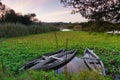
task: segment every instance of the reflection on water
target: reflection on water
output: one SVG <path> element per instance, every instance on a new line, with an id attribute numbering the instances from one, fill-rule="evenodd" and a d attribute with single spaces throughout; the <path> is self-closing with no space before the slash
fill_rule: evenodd
<path id="1" fill-rule="evenodd" d="M 114 31 L 110 31 L 106 32 L 109 34 L 120 34 L 120 31 L 116 31 L 118 30 Z"/>
<path id="2" fill-rule="evenodd" d="M 73 31 L 70 29 L 62 29 L 59 31 Z"/>
<path id="3" fill-rule="evenodd" d="M 84 71 L 88 70 L 88 69 L 83 60 L 83 59 L 76 57 L 74 59 L 69 62 L 69 63 L 62 67 L 56 70 L 55 69 L 55 73 L 69 72 L 75 72 Z"/>

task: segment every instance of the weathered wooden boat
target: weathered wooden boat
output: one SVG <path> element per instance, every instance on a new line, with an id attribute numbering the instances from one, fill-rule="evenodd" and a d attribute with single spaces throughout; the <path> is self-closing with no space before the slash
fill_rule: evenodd
<path id="1" fill-rule="evenodd" d="M 65 51 L 66 50 L 59 50 L 59 51 L 47 53 L 43 56 L 40 56 L 36 58 L 31 60 L 32 61 L 29 61 L 25 64 L 24 64 L 23 68 L 26 69 L 28 69 L 33 66 L 37 64 L 38 62 L 36 61 L 45 60 L 45 56 L 49 56 L 61 53 Z"/>
<path id="2" fill-rule="evenodd" d="M 106 75 L 105 72 L 105 68 L 103 63 L 97 55 L 91 50 L 87 48 L 86 47 L 84 54 L 83 58 L 82 58 L 84 61 L 89 70 L 92 70 L 100 73 L 101 74 Z"/>
<path id="3" fill-rule="evenodd" d="M 60 67 L 65 65 L 66 64 L 74 58 L 77 52 L 77 50 L 71 50 L 67 51 L 62 50 L 58 51 L 54 53 L 50 53 L 43 56 L 38 57 L 26 63 L 23 67 L 25 69 L 29 69 L 32 70 L 30 69 L 37 70 L 45 70 L 56 69 L 60 68 Z"/>

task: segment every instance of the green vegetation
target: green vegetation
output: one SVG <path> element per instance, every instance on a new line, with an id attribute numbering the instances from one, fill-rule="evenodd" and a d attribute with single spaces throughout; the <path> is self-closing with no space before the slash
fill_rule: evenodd
<path id="1" fill-rule="evenodd" d="M 17 74 L 21 72 L 20 69 L 21 67 L 25 62 L 30 60 L 36 57 L 44 54 L 50 52 L 55 51 L 60 49 L 64 49 L 66 46 L 66 40 L 68 40 L 68 49 L 78 48 L 78 56 L 82 56 L 85 48 L 87 47 L 88 48 L 92 49 L 98 54 L 105 64 L 106 67 L 108 67 L 109 71 L 110 74 L 115 73 L 120 73 L 120 53 L 119 49 L 120 45 L 119 39 L 120 41 L 120 36 L 118 35 L 109 35 L 105 33 L 93 33 L 89 34 L 88 32 L 70 31 L 72 32 L 57 32 L 58 48 L 56 48 L 56 45 L 55 40 L 56 40 L 54 36 L 54 32 L 47 33 L 43 34 L 31 35 L 22 37 L 18 37 L 6 39 L 5 38 L 1 39 L 1 43 L 0 48 L 1 51 L 0 56 L 0 60 L 3 71 L 5 71 L 15 74 Z M 37 75 L 41 74 L 43 73 L 36 72 Z M 95 80 L 93 79 L 83 79 L 86 80 Z M 33 76 L 33 77 L 37 77 L 38 76 Z M 48 74 L 50 73 L 46 73 L 46 75 Z M 26 75 L 25 78 L 27 75 L 26 73 Z M 22 80 L 24 79 L 19 79 Z M 17 80 L 19 80 L 18 78 Z M 35 80 L 37 80 L 36 78 Z M 24 75 L 23 76 L 24 78 Z M 75 76 L 76 78 L 76 75 Z"/>
<path id="2" fill-rule="evenodd" d="M 81 30 L 85 31 L 94 32 L 102 32 L 113 31 L 117 30 L 118 32 L 120 29 L 120 23 L 117 23 L 115 24 L 103 21 L 88 21 L 90 22 L 80 23 L 81 27 L 82 25 Z"/>
<path id="3" fill-rule="evenodd" d="M 102 21 L 87 21 L 89 22 L 75 23 L 62 23 L 60 27 L 59 25 L 60 28 L 71 29 L 76 30 L 74 31 L 79 31 L 82 30 L 80 31 L 94 32 L 101 32 L 114 31 L 120 31 L 120 23 L 113 24 L 113 23 Z"/>
<path id="4" fill-rule="evenodd" d="M 6 75 L 8 76 L 4 75 L 6 76 L 2 75 L 1 74 L 0 72 L 0 80 L 97 80 L 95 79 L 100 80 L 111 80 L 110 77 L 105 77 L 94 72 L 81 72 L 73 74 L 74 73 L 66 74 L 55 74 L 54 71 L 49 72 L 39 71 L 27 71 L 27 72 L 20 74 L 16 76 L 12 76 Z"/>
<path id="5" fill-rule="evenodd" d="M 51 25 L 45 25 L 45 26 L 41 24 L 42 25 L 38 24 L 35 24 L 28 26 L 22 24 L 16 23 L 17 24 L 11 23 L 3 23 L 5 24 L 1 24 L 0 27 L 0 37 L 5 37 L 6 38 L 11 37 L 24 36 L 30 34 L 35 34 L 48 32 L 53 31 L 57 31 L 60 30 L 56 27 Z"/>
<path id="6" fill-rule="evenodd" d="M 111 6 L 105 6 L 108 5 L 109 0 L 105 2 L 101 0 L 102 1 L 98 1 L 97 6 L 95 1 L 92 2 L 86 1 L 82 3 L 79 3 L 79 0 L 73 0 L 75 1 L 69 0 L 61 0 L 62 3 L 65 3 L 66 6 L 73 6 L 73 13 L 80 12 L 82 16 L 90 20 L 89 22 L 85 23 L 61 23 L 63 22 L 57 23 L 43 23 L 38 20 L 35 13 L 30 13 L 23 15 L 21 13 L 17 13 L 12 9 L 9 8 L 5 5 L 0 2 L 0 10 L 1 14 L 0 21 L 0 80 L 111 80 L 110 78 L 106 77 L 105 77 L 94 72 L 82 72 L 75 74 L 71 73 L 63 74 L 56 74 L 55 75 L 53 71 L 46 72 L 42 71 L 25 71 L 27 72 L 22 71 L 22 65 L 28 61 L 34 58 L 42 55 L 46 53 L 66 48 L 66 43 L 68 40 L 68 45 L 67 49 L 74 49 L 74 48 L 78 49 L 78 55 L 76 56 L 82 56 L 85 48 L 88 48 L 93 49 L 102 60 L 107 68 L 108 68 L 108 74 L 112 75 L 115 74 L 120 74 L 120 44 L 119 39 L 120 41 L 120 36 L 118 35 L 110 35 L 106 33 L 90 33 L 93 32 L 104 32 L 111 31 L 120 30 L 120 15 L 115 15 L 120 13 L 119 2 L 118 0 L 115 2 L 116 1 L 111 2 Z M 76 30 L 72 32 L 58 32 L 56 33 L 51 31 L 58 31 L 60 27 L 60 29 L 64 28 Z M 89 12 L 90 14 L 86 14 L 86 12 L 88 13 L 88 7 L 90 11 Z M 89 31 L 87 32 L 81 32 L 83 31 Z M 40 33 L 44 33 L 45 34 L 38 34 Z M 14 37 L 15 38 L 10 38 L 10 37 Z M 80 32 L 78 31 L 83 30 Z"/>

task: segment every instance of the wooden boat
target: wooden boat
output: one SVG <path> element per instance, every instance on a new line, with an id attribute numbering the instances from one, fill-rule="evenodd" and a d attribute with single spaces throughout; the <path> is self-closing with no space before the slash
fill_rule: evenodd
<path id="1" fill-rule="evenodd" d="M 33 66 L 37 64 L 38 62 L 37 61 L 46 59 L 45 58 L 45 56 L 49 56 L 54 55 L 65 51 L 63 50 L 59 50 L 59 51 L 47 53 L 43 56 L 40 56 L 30 61 L 29 60 L 26 64 L 25 63 L 23 67 L 24 69 L 28 69 Z"/>
<path id="2" fill-rule="evenodd" d="M 59 51 L 58 51 L 54 53 L 50 53 L 43 56 L 38 57 L 34 59 L 33 60 L 26 63 L 23 68 L 26 69 L 41 70 L 47 70 L 60 68 L 60 67 L 65 65 L 66 64 L 75 57 L 75 56 L 77 52 L 77 50 L 73 50 L 67 51 L 61 50 Z"/>
<path id="3" fill-rule="evenodd" d="M 105 75 L 105 71 L 104 64 L 103 63 L 97 55 L 91 50 L 87 48 L 86 47 L 84 54 L 83 58 L 82 58 L 84 61 L 89 70 L 92 70 L 100 73 L 101 74 Z"/>

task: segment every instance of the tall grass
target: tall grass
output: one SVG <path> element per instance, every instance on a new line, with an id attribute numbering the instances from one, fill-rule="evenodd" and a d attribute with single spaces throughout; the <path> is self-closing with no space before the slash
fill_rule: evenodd
<path id="1" fill-rule="evenodd" d="M 23 36 L 29 34 L 28 28 L 24 25 L 20 24 L 4 23 L 6 24 L 1 24 L 0 27 L 0 37 L 10 37 Z"/>
<path id="2" fill-rule="evenodd" d="M 6 37 L 4 38 L 8 37 L 6 38 L 10 37 L 23 36 L 30 34 L 35 34 L 48 32 L 53 31 L 58 31 L 59 29 L 57 27 L 53 26 L 48 26 L 50 25 L 45 26 L 39 25 L 35 25 L 27 26 L 22 24 L 16 23 L 17 24 L 11 23 L 4 23 L 6 24 L 1 24 L 0 27 L 0 37 Z"/>
<path id="3" fill-rule="evenodd" d="M 59 29 L 57 27 L 53 26 L 48 26 L 50 25 L 44 26 L 36 25 L 32 25 L 28 27 L 29 31 L 30 34 L 34 34 L 43 33 L 54 31 L 59 31 Z"/>

